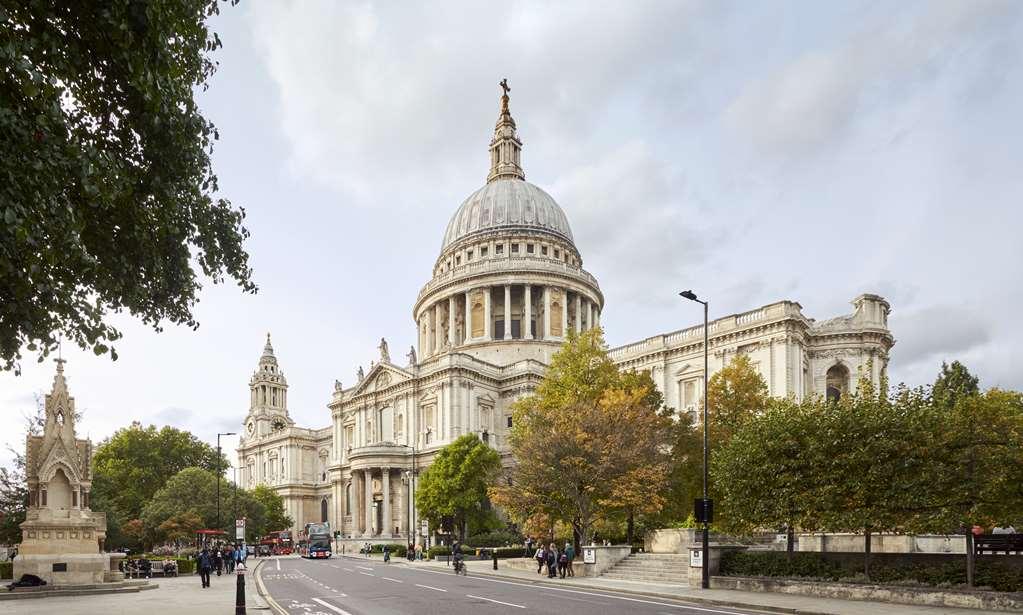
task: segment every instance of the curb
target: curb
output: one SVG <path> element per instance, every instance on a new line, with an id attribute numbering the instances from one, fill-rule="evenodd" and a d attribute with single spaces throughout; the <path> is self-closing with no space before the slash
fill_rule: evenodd
<path id="1" fill-rule="evenodd" d="M 782 613 L 796 615 L 842 615 L 837 613 L 820 611 L 814 611 L 795 608 L 770 606 L 760 604 L 685 596 L 685 597 L 653 591 L 643 591 L 631 589 L 613 588 L 605 588 L 590 584 L 582 585 L 568 585 L 539 580 L 524 579 L 507 575 L 495 574 L 487 571 L 481 572 L 469 570 L 475 576 L 506 580 L 512 580 L 525 584 L 536 586 L 560 588 L 564 589 L 573 588 L 593 590 L 611 594 L 620 594 L 635 596 L 651 597 L 685 603 L 738 608 L 771 613 Z"/>
<path id="2" fill-rule="evenodd" d="M 267 604 L 275 615 L 287 615 L 288 611 L 282 608 L 269 594 L 266 590 L 259 573 L 262 566 L 268 560 L 262 559 L 252 568 L 252 575 L 255 581 L 257 592 L 260 596 Z"/>

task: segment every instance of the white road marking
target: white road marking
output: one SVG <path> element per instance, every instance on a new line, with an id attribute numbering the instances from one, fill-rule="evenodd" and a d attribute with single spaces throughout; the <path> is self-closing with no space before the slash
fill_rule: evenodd
<path id="1" fill-rule="evenodd" d="M 353 572 L 354 570 L 350 568 L 344 568 L 342 569 L 349 572 Z"/>
<path id="2" fill-rule="evenodd" d="M 358 573 L 366 576 L 375 576 L 374 574 L 361 571 Z"/>
<path id="3" fill-rule="evenodd" d="M 391 581 L 397 583 L 403 583 L 403 581 L 396 579 L 388 577 L 380 577 L 386 580 Z"/>
<path id="4" fill-rule="evenodd" d="M 416 586 L 442 592 L 447 592 L 448 590 L 431 586 L 419 584 L 415 584 Z"/>
<path id="5" fill-rule="evenodd" d="M 505 602 L 493 599 L 472 595 L 465 595 L 470 598 L 479 599 L 508 606 L 525 609 L 526 607 L 523 605 L 519 605 Z"/>
<path id="6" fill-rule="evenodd" d="M 686 609 L 728 615 L 752 615 L 748 613 L 744 613 L 736 611 L 730 611 L 700 607 L 685 602 L 681 596 L 678 600 L 684 604 L 673 604 L 627 597 L 620 595 L 568 589 L 554 587 L 542 586 L 544 591 L 555 591 L 601 597 L 626 601 L 680 609 Z M 474 580 L 484 581 L 502 584 L 513 585 L 525 588 L 537 588 L 538 586 L 532 584 L 494 579 L 475 575 Z M 428 570 L 424 568 L 417 568 L 418 571 L 442 575 L 451 576 L 451 572 Z M 421 585 L 416 586 L 425 587 Z"/>
<path id="7" fill-rule="evenodd" d="M 356 568 L 359 568 L 365 570 L 373 571 L 374 569 L 370 567 L 368 567 L 356 565 Z"/>
<path id="8" fill-rule="evenodd" d="M 341 615 L 351 615 L 350 613 L 338 607 L 318 598 L 312 598 L 312 600 L 327 608 L 332 610 Z"/>
<path id="9" fill-rule="evenodd" d="M 278 571 L 281 570 L 280 559 L 276 560 L 276 568 Z"/>

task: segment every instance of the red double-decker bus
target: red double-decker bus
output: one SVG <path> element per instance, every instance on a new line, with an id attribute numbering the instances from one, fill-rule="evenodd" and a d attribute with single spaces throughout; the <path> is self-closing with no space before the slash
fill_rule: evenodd
<path id="1" fill-rule="evenodd" d="M 299 554 L 304 558 L 330 558 L 332 541 L 329 523 L 308 523 L 306 524 L 299 542 Z"/>
<path id="2" fill-rule="evenodd" d="M 272 555 L 288 555 L 292 553 L 294 548 L 291 532 L 287 530 L 271 532 L 260 539 L 259 545 L 261 550 L 269 550 Z"/>

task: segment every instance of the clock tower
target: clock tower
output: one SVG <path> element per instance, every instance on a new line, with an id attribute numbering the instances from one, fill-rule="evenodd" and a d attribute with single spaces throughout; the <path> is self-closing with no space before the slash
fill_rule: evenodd
<path id="1" fill-rule="evenodd" d="M 287 380 L 278 365 L 268 332 L 263 352 L 259 360 L 258 367 L 250 379 L 250 409 L 246 418 L 242 440 L 252 440 L 269 435 L 279 430 L 295 425 L 288 415 L 287 404 Z"/>

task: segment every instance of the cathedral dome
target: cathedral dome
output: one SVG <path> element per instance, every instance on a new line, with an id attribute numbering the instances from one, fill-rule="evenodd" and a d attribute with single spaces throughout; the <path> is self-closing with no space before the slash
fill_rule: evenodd
<path id="1" fill-rule="evenodd" d="M 518 178 L 503 178 L 492 180 L 466 198 L 449 222 L 444 237 L 442 251 L 466 237 L 502 229 L 535 230 L 548 232 L 574 243 L 567 216 L 551 196 L 535 185 Z"/>

